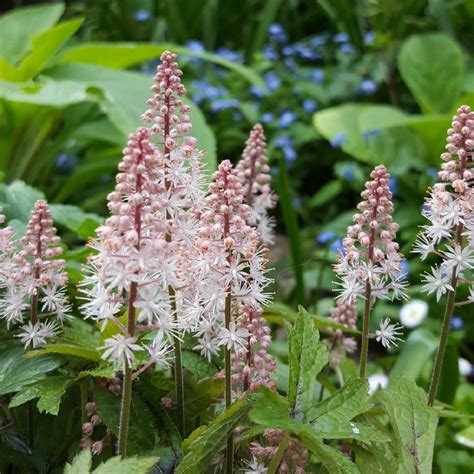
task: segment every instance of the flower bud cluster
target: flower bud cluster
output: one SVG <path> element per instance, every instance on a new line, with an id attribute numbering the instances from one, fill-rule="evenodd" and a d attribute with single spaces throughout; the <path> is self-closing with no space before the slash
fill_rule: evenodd
<path id="1" fill-rule="evenodd" d="M 338 260 L 335 266 L 335 271 L 340 279 L 340 293 L 338 297 L 342 302 L 353 303 L 359 298 L 365 298 L 367 284 L 371 289 L 371 299 L 381 298 L 386 299 L 397 299 L 405 296 L 404 289 L 406 285 L 401 265 L 403 256 L 398 252 L 399 246 L 395 239 L 398 226 L 393 220 L 392 216 L 393 212 L 392 195 L 389 188 L 390 175 L 383 165 L 379 165 L 371 173 L 371 181 L 366 182 L 365 189 L 361 194 L 363 200 L 357 206 L 359 212 L 353 216 L 354 224 L 347 228 L 347 237 L 343 239 L 343 251 L 338 256 Z"/>
<path id="2" fill-rule="evenodd" d="M 329 331 L 333 334 L 333 338 L 328 340 L 331 345 L 331 349 L 329 357 L 329 361 L 332 366 L 337 366 L 346 353 L 351 353 L 355 351 L 357 347 L 357 341 L 352 337 L 348 337 L 344 335 L 343 331 L 338 329 Z M 338 300 L 336 306 L 330 309 L 331 320 L 337 323 L 352 329 L 356 329 L 357 311 L 355 303 L 347 303 Z"/>
<path id="3" fill-rule="evenodd" d="M 453 118 L 451 127 L 448 131 L 446 150 L 441 156 L 443 162 L 439 176 L 441 181 L 433 186 L 424 206 L 423 214 L 430 223 L 424 226 L 415 245 L 414 252 L 419 253 L 422 260 L 426 259 L 430 254 L 435 254 L 442 258 L 441 264 L 432 266 L 431 273 L 424 274 L 424 290 L 429 294 L 435 294 L 438 301 L 447 291 L 454 291 L 454 287 L 459 283 L 468 285 L 470 294 L 467 302 L 474 302 L 474 286 L 472 282 L 474 263 L 474 120 L 474 114 L 468 106 L 460 106 Z"/>
<path id="4" fill-rule="evenodd" d="M 251 212 L 247 221 L 249 225 L 254 226 L 260 233 L 263 244 L 272 244 L 275 223 L 273 218 L 268 215 L 268 210 L 276 206 L 277 198 L 271 189 L 270 184 L 271 179 L 268 161 L 264 131 L 262 125 L 257 123 L 253 128 L 247 141 L 242 158 L 238 163 L 236 167 L 237 172 L 243 186 L 244 202 L 250 206 Z"/>

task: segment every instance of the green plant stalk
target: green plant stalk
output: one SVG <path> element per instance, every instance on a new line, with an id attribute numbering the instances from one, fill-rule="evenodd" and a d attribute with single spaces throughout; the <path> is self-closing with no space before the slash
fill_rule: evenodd
<path id="1" fill-rule="evenodd" d="M 359 377 L 364 379 L 367 362 L 368 355 L 369 337 L 369 327 L 371 308 L 371 296 L 372 290 L 369 282 L 366 283 L 365 300 L 365 304 L 363 322 L 362 338 L 359 369 Z"/>
<path id="2" fill-rule="evenodd" d="M 129 426 L 132 391 L 132 368 L 127 364 L 125 369 L 123 381 L 122 398 L 119 426 L 118 445 L 118 453 L 122 458 L 126 456 L 127 441 Z M 129 336 L 133 336 L 135 332 L 135 317 L 136 309 L 133 304 L 137 295 L 137 283 L 133 282 L 130 286 L 129 302 L 128 307 L 128 323 L 127 330 Z"/>
<path id="3" fill-rule="evenodd" d="M 185 433 L 185 423 L 184 386 L 183 375 L 182 354 L 181 343 L 178 337 L 174 336 L 173 340 L 175 361 L 174 366 L 174 372 L 176 392 L 177 415 L 178 423 L 178 429 L 182 439 L 184 439 Z M 175 295 L 174 289 L 170 286 L 168 286 L 168 291 L 172 312 L 174 314 L 175 322 L 177 319 Z"/>
<path id="4" fill-rule="evenodd" d="M 457 284 L 457 279 L 454 268 L 451 280 L 451 285 L 454 291 L 449 291 L 442 327 L 441 335 L 433 369 L 431 382 L 430 384 L 428 398 L 428 405 L 432 407 L 435 400 L 440 380 L 440 379 L 448 337 L 450 329 L 450 325 L 454 310 Z"/>
<path id="5" fill-rule="evenodd" d="M 282 439 L 274 456 L 268 468 L 267 474 L 275 474 L 280 464 L 284 454 L 287 448 L 290 438 L 290 434 L 291 433 L 287 432 Z"/>
<path id="6" fill-rule="evenodd" d="M 87 421 L 87 416 L 85 404 L 86 405 L 88 401 L 88 383 L 87 379 L 85 379 L 81 381 L 79 385 L 80 389 L 81 401 L 81 415 L 82 423 L 88 422 Z"/>
<path id="7" fill-rule="evenodd" d="M 232 394 L 231 387 L 232 389 L 231 372 L 231 353 L 229 348 L 225 347 L 225 406 L 227 410 L 230 407 L 232 402 Z M 233 436 L 231 431 L 227 437 L 226 462 L 226 474 L 233 474 Z M 227 294 L 225 302 L 225 325 L 226 329 L 230 330 L 231 314 L 231 296 L 230 291 Z"/>

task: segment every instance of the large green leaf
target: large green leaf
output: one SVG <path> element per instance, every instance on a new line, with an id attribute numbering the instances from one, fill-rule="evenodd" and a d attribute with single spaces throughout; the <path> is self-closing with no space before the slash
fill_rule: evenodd
<path id="1" fill-rule="evenodd" d="M 383 391 L 381 396 L 397 441 L 396 450 L 400 460 L 398 474 L 414 474 L 431 472 L 432 467 L 434 442 L 438 418 L 436 410 L 426 404 L 426 393 L 411 380 L 402 375 L 389 390 Z"/>
<path id="2" fill-rule="evenodd" d="M 218 55 L 204 51 L 198 52 L 185 47 L 169 43 L 165 44 L 121 43 L 84 43 L 66 50 L 62 56 L 61 61 L 69 63 L 78 63 L 93 64 L 111 68 L 124 68 L 142 63 L 147 60 L 158 58 L 166 49 L 178 54 L 202 58 L 206 61 L 222 66 L 234 71 L 253 84 L 266 89 L 265 83 L 260 76 L 251 69 L 236 62 L 230 61 Z"/>
<path id="3" fill-rule="evenodd" d="M 189 445 L 188 451 L 176 470 L 176 474 L 194 474 L 198 472 L 205 472 L 212 460 L 225 446 L 228 433 L 240 422 L 252 405 L 248 399 L 240 399 L 231 405 L 231 407 L 222 413 L 206 427 L 201 427 L 189 437 L 193 440 Z"/>
<path id="4" fill-rule="evenodd" d="M 71 384 L 74 378 L 67 376 L 55 376 L 51 377 L 48 377 L 33 384 L 23 387 L 12 399 L 9 406 L 14 407 L 19 406 L 33 399 L 38 398 L 37 407 L 39 411 L 54 415 L 58 415 L 62 396 L 63 396 L 66 391 L 67 387 Z"/>
<path id="5" fill-rule="evenodd" d="M 134 131 L 138 126 L 143 125 L 140 118 L 146 107 L 146 102 L 151 96 L 150 88 L 152 84 L 151 77 L 134 72 L 112 70 L 93 65 L 81 64 L 62 64 L 48 71 L 48 75 L 57 80 L 75 81 L 91 88 L 95 87 L 103 92 L 97 96 L 101 101 L 113 124 L 122 132 L 124 145 L 128 134 Z M 193 104 L 190 114 L 193 125 L 193 134 L 198 139 L 200 148 L 206 151 L 206 161 L 208 170 L 212 171 L 216 166 L 216 147 L 214 134 L 206 123 L 201 111 Z"/>
<path id="6" fill-rule="evenodd" d="M 19 391 L 26 385 L 31 384 L 44 378 L 46 374 L 60 366 L 61 362 L 55 355 L 48 354 L 35 358 L 30 358 L 26 357 L 22 348 L 17 346 L 12 346 L 0 355 L 0 395 Z"/>
<path id="7" fill-rule="evenodd" d="M 61 204 L 52 204 L 50 207 L 55 222 L 71 230 L 84 240 L 86 240 L 95 234 L 95 229 L 102 224 L 103 219 L 99 215 L 85 212 L 77 206 Z"/>
<path id="8" fill-rule="evenodd" d="M 288 354 L 290 370 L 289 381 L 288 400 L 293 412 L 293 416 L 298 420 L 305 421 L 309 410 L 312 406 L 315 392 L 316 381 L 316 377 L 328 361 L 328 353 L 326 348 L 319 340 L 319 334 L 310 315 L 304 309 L 300 307 L 299 317 L 294 327 L 289 331 L 288 335 L 289 347 Z"/>
<path id="9" fill-rule="evenodd" d="M 22 181 L 15 181 L 9 184 L 0 184 L 0 202 L 3 208 L 3 212 L 6 217 L 7 221 L 17 219 L 23 222 L 28 222 L 31 211 L 34 207 L 35 202 L 39 199 L 44 199 L 44 196 L 42 192 L 26 184 Z"/>
<path id="10" fill-rule="evenodd" d="M 97 474 L 146 474 L 155 465 L 158 460 L 156 457 L 138 458 L 134 457 L 130 457 L 123 459 L 117 456 L 109 459 L 104 463 L 102 463 L 92 472 L 92 454 L 90 449 L 82 449 L 74 458 L 71 463 L 66 463 L 64 474 L 86 474 L 90 473 Z"/>
<path id="11" fill-rule="evenodd" d="M 12 66 L 16 66 L 30 50 L 32 41 L 36 36 L 53 27 L 64 11 L 64 5 L 60 3 L 46 5 L 25 7 L 20 9 L 16 9 L 0 17 L 0 57 L 9 62 Z"/>
<path id="12" fill-rule="evenodd" d="M 412 36 L 403 43 L 398 56 L 398 65 L 402 77 L 424 113 L 449 113 L 458 100 L 461 93 L 464 77 L 464 68 L 462 51 L 456 42 L 448 36 L 443 34 L 421 34 Z"/>

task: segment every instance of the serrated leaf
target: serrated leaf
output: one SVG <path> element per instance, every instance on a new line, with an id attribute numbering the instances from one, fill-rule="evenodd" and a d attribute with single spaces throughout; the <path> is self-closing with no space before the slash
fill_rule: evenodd
<path id="1" fill-rule="evenodd" d="M 85 240 L 94 235 L 96 228 L 102 224 L 103 220 L 99 215 L 91 213 L 87 213 L 77 206 L 62 204 L 51 204 L 50 207 L 55 223 L 63 226 L 73 231 L 81 238 Z"/>
<path id="2" fill-rule="evenodd" d="M 3 212 L 6 217 L 7 221 L 17 219 L 23 222 L 28 222 L 30 215 L 35 203 L 39 199 L 44 199 L 44 194 L 40 191 L 26 184 L 22 181 L 15 181 L 9 184 L 0 184 L 0 201 L 2 204 Z"/>
<path id="3" fill-rule="evenodd" d="M 386 443 L 381 443 L 379 444 L 372 444 L 368 447 L 361 445 L 353 445 L 352 448 L 355 454 L 356 464 L 363 473 L 378 474 L 396 474 L 398 467 L 398 460 L 396 456 L 392 451 L 390 445 Z"/>
<path id="4" fill-rule="evenodd" d="M 124 459 L 117 456 L 110 459 L 104 463 L 99 465 L 93 472 L 93 474 L 146 474 L 158 462 L 158 458 L 154 457 L 139 458 L 131 457 Z"/>
<path id="5" fill-rule="evenodd" d="M 437 411 L 427 405 L 425 392 L 416 385 L 414 381 L 402 376 L 393 385 L 390 389 L 382 392 L 381 397 L 397 441 L 397 453 L 400 459 L 399 474 L 405 474 L 431 472 L 433 457 L 433 450 L 436 428 L 438 422 Z"/>
<path id="6" fill-rule="evenodd" d="M 199 355 L 192 351 L 184 350 L 182 354 L 182 361 L 184 368 L 190 371 L 193 375 L 199 379 L 202 378 L 212 377 L 217 373 L 217 368 L 211 363 Z"/>
<path id="7" fill-rule="evenodd" d="M 288 341 L 289 347 L 288 354 L 290 371 L 289 376 L 288 400 L 293 412 L 293 416 L 298 420 L 305 421 L 308 410 L 311 408 L 315 394 L 316 378 L 318 374 L 326 364 L 328 360 L 328 353 L 326 348 L 319 340 L 319 334 L 310 315 L 301 307 L 296 325 L 288 332 Z"/>
<path id="8" fill-rule="evenodd" d="M 33 399 L 38 398 L 37 407 L 40 412 L 48 413 L 53 415 L 57 415 L 60 407 L 61 399 L 69 385 L 73 382 L 74 378 L 66 376 L 54 376 L 52 377 L 48 377 L 33 384 L 23 387 L 12 399 L 9 406 L 12 407 L 16 407 Z"/>
<path id="9" fill-rule="evenodd" d="M 44 378 L 47 373 L 55 369 L 61 365 L 60 359 L 53 355 L 49 354 L 34 358 L 30 358 L 26 357 L 22 348 L 18 347 L 11 347 L 0 355 L 0 395 L 19 391 L 26 385 L 31 384 Z"/>
<path id="10" fill-rule="evenodd" d="M 214 420 L 204 429 L 201 426 L 197 435 L 189 446 L 189 450 L 176 470 L 176 474 L 194 474 L 197 472 L 205 472 L 211 461 L 225 446 L 227 435 L 240 421 L 251 407 L 251 401 L 248 399 L 240 399 L 234 403 Z"/>
<path id="11" fill-rule="evenodd" d="M 66 463 L 64 471 L 64 474 L 83 474 L 90 473 L 92 464 L 92 454 L 90 449 L 82 449 L 74 458 L 71 463 Z"/>
<path id="12" fill-rule="evenodd" d="M 464 76 L 464 68 L 462 51 L 456 42 L 447 35 L 435 33 L 436 34 L 427 34 L 413 35 L 405 41 L 400 49 L 398 60 L 398 66 L 402 77 L 421 108 L 425 114 L 451 113 L 452 107 L 456 104 L 461 93 Z M 433 60 L 433 51 L 442 51 L 442 54 L 437 55 L 436 60 Z"/>

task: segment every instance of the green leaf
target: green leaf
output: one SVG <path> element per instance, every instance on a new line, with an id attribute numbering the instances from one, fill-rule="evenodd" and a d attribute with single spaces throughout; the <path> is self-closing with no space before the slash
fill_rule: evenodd
<path id="1" fill-rule="evenodd" d="M 33 399 L 38 398 L 37 406 L 39 411 L 55 415 L 59 414 L 61 399 L 67 388 L 74 379 L 68 376 L 54 376 L 46 378 L 35 383 L 24 387 L 13 397 L 10 403 L 9 407 L 17 407 Z"/>
<path id="2" fill-rule="evenodd" d="M 0 355 L 0 395 L 19 391 L 26 385 L 31 384 L 44 378 L 46 374 L 60 366 L 61 362 L 57 357 L 49 354 L 34 358 L 25 357 L 24 351 L 21 347 L 15 346 L 9 348 Z"/>
<path id="3" fill-rule="evenodd" d="M 437 348 L 438 342 L 433 333 L 426 329 L 418 328 L 410 333 L 403 346 L 390 373 L 390 382 L 394 381 L 402 374 L 414 380 L 418 378 L 421 372 L 431 358 Z"/>
<path id="4" fill-rule="evenodd" d="M 94 235 L 95 235 L 95 229 L 102 224 L 103 220 L 99 215 L 91 213 L 87 213 L 77 206 L 62 204 L 51 204 L 50 207 L 55 222 L 73 231 L 81 238 L 85 240 Z"/>
<path id="5" fill-rule="evenodd" d="M 26 184 L 22 181 L 15 181 L 9 184 L 0 184 L 0 201 L 3 208 L 3 212 L 6 217 L 7 221 L 17 219 L 23 222 L 28 222 L 31 211 L 34 207 L 35 202 L 39 199 L 44 199 L 44 196 L 42 192 Z"/>
<path id="6" fill-rule="evenodd" d="M 217 368 L 211 363 L 196 353 L 185 349 L 182 353 L 182 359 L 183 367 L 191 372 L 195 376 L 199 379 L 202 378 L 212 377 L 217 373 Z"/>
<path id="7" fill-rule="evenodd" d="M 458 443 L 471 449 L 474 445 L 474 424 L 471 424 L 471 425 L 455 434 L 455 438 Z"/>
<path id="8" fill-rule="evenodd" d="M 194 439 L 190 444 L 187 453 L 176 470 L 176 474 L 194 474 L 198 472 L 204 472 L 209 466 L 211 461 L 225 446 L 227 435 L 244 417 L 251 406 L 251 401 L 248 399 L 240 399 L 234 403 L 207 426 L 206 428 L 200 427 L 197 433 L 190 436 Z"/>
<path id="9" fill-rule="evenodd" d="M 328 353 L 326 348 L 319 340 L 319 334 L 310 315 L 300 306 L 299 317 L 294 327 L 289 331 L 288 336 L 289 347 L 288 354 L 290 370 L 289 380 L 288 399 L 289 403 L 292 408 L 294 418 L 305 422 L 308 411 L 312 406 L 316 384 L 316 377 L 328 361 Z"/>
<path id="10" fill-rule="evenodd" d="M 426 404 L 426 393 L 414 383 L 415 382 L 401 375 L 390 389 L 382 392 L 381 397 L 397 441 L 396 451 L 400 461 L 398 472 L 405 474 L 431 472 L 432 466 L 434 441 L 438 419 L 436 410 Z"/>
<path id="11" fill-rule="evenodd" d="M 116 456 L 99 465 L 93 472 L 93 474 L 146 474 L 158 462 L 158 458 L 154 457 L 139 458 L 131 457 L 124 459 Z"/>
<path id="12" fill-rule="evenodd" d="M 16 66 L 28 52 L 30 49 L 33 38 L 54 26 L 61 16 L 64 11 L 64 5 L 60 3 L 45 5 L 33 6 L 16 9 L 0 17 L 0 57 L 9 62 L 12 66 Z"/>
<path id="13" fill-rule="evenodd" d="M 133 72 L 112 70 L 92 65 L 70 63 L 57 66 L 48 71 L 48 76 L 61 81 L 73 81 L 91 88 L 98 88 L 102 93 L 97 98 L 102 104 L 111 121 L 123 133 L 123 146 L 126 142 L 126 137 L 138 127 L 143 125 L 140 117 L 146 108 L 146 102 L 151 96 L 150 88 L 152 84 L 152 79 L 143 74 Z M 206 151 L 205 160 L 208 172 L 216 168 L 216 147 L 214 134 L 208 126 L 198 106 L 192 105 L 190 115 L 193 126 L 192 134 L 198 139 L 200 148 Z M 183 99 L 186 103 L 190 104 L 189 100 Z"/>
<path id="14" fill-rule="evenodd" d="M 262 78 L 251 69 L 236 62 L 230 61 L 216 54 L 204 51 L 200 52 L 192 50 L 188 48 L 169 43 L 165 44 L 116 43 L 85 43 L 71 48 L 64 52 L 61 59 L 63 63 L 76 63 L 93 64 L 111 68 L 123 68 L 139 64 L 151 59 L 158 58 L 165 50 L 169 50 L 176 54 L 201 58 L 206 61 L 219 65 L 234 71 L 249 82 L 266 90 L 266 85 Z"/>
<path id="15" fill-rule="evenodd" d="M 448 36 L 443 34 L 421 34 L 412 36 L 403 43 L 398 56 L 398 66 L 402 77 L 424 113 L 449 113 L 458 100 L 461 93 L 464 76 L 464 68 L 462 51 L 456 42 Z"/>
<path id="16" fill-rule="evenodd" d="M 66 463 L 64 471 L 64 474 L 85 474 L 91 472 L 92 462 L 92 454 L 90 449 L 82 449 L 74 458 L 71 463 Z"/>
<path id="17" fill-rule="evenodd" d="M 342 182 L 338 180 L 333 180 L 325 184 L 313 195 L 308 204 L 313 208 L 321 206 L 325 204 L 337 196 L 343 189 Z"/>
<path id="18" fill-rule="evenodd" d="M 75 19 L 59 23 L 54 27 L 42 33 L 33 39 L 31 50 L 21 63 L 16 72 L 15 76 L 4 77 L 0 76 L 1 78 L 17 82 L 26 81 L 32 78 L 42 71 L 42 70 L 65 42 L 79 29 L 83 21 L 82 19 Z"/>
<path id="19" fill-rule="evenodd" d="M 100 362 L 100 353 L 96 350 L 87 349 L 73 344 L 62 344 L 58 343 L 56 344 L 48 344 L 43 348 L 36 350 L 30 351 L 28 357 L 35 357 L 39 356 L 43 354 L 60 354 L 71 355 L 79 357 L 96 362 Z"/>
<path id="20" fill-rule="evenodd" d="M 398 460 L 395 454 L 390 448 L 390 444 L 386 443 L 382 443 L 378 444 L 372 444 L 368 446 L 357 444 L 351 446 L 355 453 L 356 464 L 363 473 L 378 474 L 397 474 L 398 464 Z"/>

